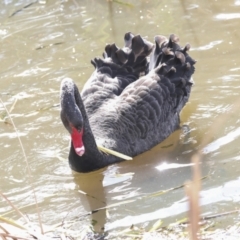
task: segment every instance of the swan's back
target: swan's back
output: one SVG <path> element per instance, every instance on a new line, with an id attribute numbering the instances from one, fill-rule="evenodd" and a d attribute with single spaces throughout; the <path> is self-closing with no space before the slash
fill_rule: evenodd
<path id="1" fill-rule="evenodd" d="M 149 149 L 163 140 L 179 127 L 180 122 L 179 118 L 179 114 L 189 98 L 192 84 L 191 77 L 194 72 L 194 67 L 195 61 L 189 56 L 187 52 L 190 48 L 189 43 L 182 49 L 178 43 L 178 38 L 172 34 L 169 39 L 162 36 L 155 36 L 155 45 L 143 39 L 139 36 L 135 36 L 131 33 L 127 33 L 124 38 L 125 44 L 124 48 L 118 49 L 114 44 L 106 46 L 103 60 L 95 58 L 92 62 L 96 69 L 90 79 L 89 79 L 81 93 L 93 133 L 97 141 L 104 146 L 132 156 L 136 155 Z"/>

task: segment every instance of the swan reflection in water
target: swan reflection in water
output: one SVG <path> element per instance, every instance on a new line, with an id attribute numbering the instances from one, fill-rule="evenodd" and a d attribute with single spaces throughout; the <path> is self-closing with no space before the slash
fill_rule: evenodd
<path id="1" fill-rule="evenodd" d="M 124 221 L 124 217 L 129 215 L 132 216 L 144 215 L 144 212 L 150 213 L 155 211 L 158 205 L 157 209 L 163 209 L 170 204 L 179 201 L 179 196 L 184 198 L 184 193 L 183 189 L 178 189 L 182 193 L 172 194 L 165 194 L 158 197 L 150 198 L 145 196 L 153 195 L 153 193 L 179 186 L 187 180 L 191 178 L 191 157 L 194 153 L 195 144 L 190 141 L 188 143 L 189 136 L 182 137 L 182 130 L 179 129 L 172 134 L 165 141 L 148 151 L 138 156 L 131 161 L 125 161 L 121 163 L 111 165 L 100 170 L 88 173 L 74 173 L 74 179 L 77 187 L 80 191 L 79 196 L 80 200 L 78 204 L 82 204 L 86 212 L 91 214 L 88 215 L 89 219 L 96 223 L 92 226 L 96 232 L 102 232 L 113 228 L 114 222 L 117 219 Z M 160 168 L 164 162 L 169 164 L 169 169 L 161 170 Z M 178 164 L 178 168 L 170 168 L 174 164 Z M 204 166 L 204 172 L 208 172 L 208 167 Z M 155 204 L 149 205 L 149 200 L 154 201 Z M 135 222 L 125 223 L 128 227 Z M 138 219 L 143 223 L 146 221 L 143 219 Z M 81 191 L 87 193 L 87 195 L 82 194 Z M 174 217 L 175 213 L 169 212 Z M 152 220 L 156 219 L 153 215 Z"/>

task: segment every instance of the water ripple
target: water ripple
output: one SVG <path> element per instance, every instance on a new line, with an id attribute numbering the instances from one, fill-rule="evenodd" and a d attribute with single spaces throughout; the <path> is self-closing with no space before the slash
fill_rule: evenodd
<path id="1" fill-rule="evenodd" d="M 203 51 L 208 50 L 212 48 L 217 45 L 221 44 L 223 41 L 221 40 L 215 40 L 217 41 L 213 41 L 206 45 L 195 48 L 192 48 L 192 50 Z"/>
<path id="2" fill-rule="evenodd" d="M 230 132 L 224 136 L 209 144 L 203 149 L 203 153 L 207 154 L 208 153 L 213 152 L 220 148 L 220 147 L 225 145 L 231 142 L 232 142 L 240 136 L 240 127 L 236 129 L 235 130 Z"/>
<path id="3" fill-rule="evenodd" d="M 217 15 L 214 17 L 218 20 L 229 20 L 236 19 L 240 18 L 240 13 L 222 13 Z"/>

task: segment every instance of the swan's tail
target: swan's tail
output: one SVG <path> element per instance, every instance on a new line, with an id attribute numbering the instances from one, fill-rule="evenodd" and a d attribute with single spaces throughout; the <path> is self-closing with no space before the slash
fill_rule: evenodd
<path id="1" fill-rule="evenodd" d="M 114 78 L 116 74 L 121 76 L 121 71 L 125 73 L 133 73 L 137 75 L 146 75 L 150 71 L 154 69 L 163 64 L 165 64 L 176 69 L 176 75 L 190 79 L 194 71 L 194 67 L 195 61 L 189 56 L 187 52 L 190 48 L 190 45 L 188 44 L 182 49 L 178 43 L 179 39 L 176 35 L 172 34 L 168 40 L 165 36 L 157 35 L 155 38 L 155 45 L 143 38 L 139 35 L 135 35 L 130 32 L 127 32 L 124 37 L 125 46 L 122 48 L 118 48 L 115 43 L 106 45 L 105 50 L 103 54 L 104 59 L 96 58 L 90 62 L 98 69 L 108 67 L 112 70 L 109 73 Z M 181 68 L 179 64 L 188 66 L 190 71 L 185 71 L 187 69 Z M 107 73 L 110 71 L 105 69 Z M 147 57 L 150 55 L 150 58 Z"/>
<path id="2" fill-rule="evenodd" d="M 168 87 L 170 84 L 174 86 L 174 90 L 171 91 L 174 96 L 176 109 L 179 113 L 182 108 L 188 100 L 193 82 L 192 79 L 192 75 L 195 70 L 194 64 L 197 62 L 191 58 L 187 52 L 188 52 L 190 48 L 190 44 L 187 44 L 183 49 L 178 43 L 179 39 L 176 35 L 172 34 L 169 39 L 163 36 L 159 35 L 155 37 L 155 44 L 154 48 L 150 57 L 149 66 L 149 71 L 153 71 L 160 76 L 162 83 L 163 84 Z"/>
<path id="3" fill-rule="evenodd" d="M 167 81 L 163 81 L 163 84 L 169 82 L 175 86 L 174 94 L 178 94 L 175 99 L 177 99 L 176 108 L 180 110 L 189 98 L 192 82 L 191 77 L 195 70 L 194 65 L 197 62 L 191 58 L 187 53 L 191 47 L 188 43 L 183 49 L 178 43 L 180 38 L 173 34 L 171 34 L 168 40 L 165 36 L 157 35 L 155 38 L 155 44 L 152 43 L 143 38 L 139 35 L 135 35 L 130 32 L 125 34 L 124 39 L 125 44 L 123 48 L 119 48 L 114 44 L 110 44 L 106 45 L 103 55 L 104 59 L 96 58 L 91 61 L 97 71 L 115 78 L 117 76 L 122 82 L 120 94 L 123 89 L 141 76 L 147 75 L 149 72 L 153 71 Z"/>
<path id="4" fill-rule="evenodd" d="M 147 74 L 149 70 L 149 62 L 147 58 L 151 53 L 154 48 L 154 44 L 144 39 L 139 35 L 134 36 L 132 33 L 129 32 L 125 34 L 124 39 L 125 44 L 123 48 L 119 48 L 114 44 L 107 44 L 104 51 L 103 55 L 104 59 L 95 58 L 91 62 L 97 70 L 99 70 L 104 73 L 110 74 L 112 77 L 124 75 L 129 74 L 133 74 L 138 78 L 139 76 Z"/>

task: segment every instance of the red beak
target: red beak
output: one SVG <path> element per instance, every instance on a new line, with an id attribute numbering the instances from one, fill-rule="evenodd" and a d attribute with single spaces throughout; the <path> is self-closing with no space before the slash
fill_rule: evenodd
<path id="1" fill-rule="evenodd" d="M 81 156 L 85 153 L 85 149 L 82 139 L 83 133 L 83 129 L 79 132 L 76 128 L 72 127 L 72 131 L 71 136 L 74 148 L 77 155 Z"/>

